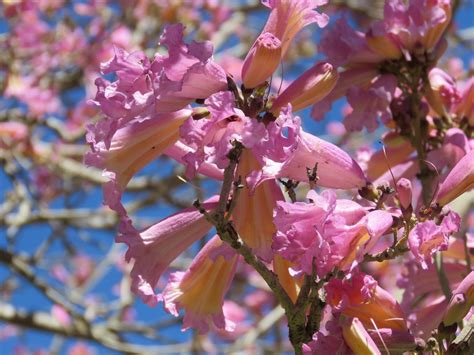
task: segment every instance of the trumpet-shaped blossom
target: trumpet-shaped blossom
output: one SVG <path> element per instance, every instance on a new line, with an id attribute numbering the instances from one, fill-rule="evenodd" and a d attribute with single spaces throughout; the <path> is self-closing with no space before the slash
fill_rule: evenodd
<path id="1" fill-rule="evenodd" d="M 387 328 L 378 328 L 376 329 L 369 329 L 368 333 L 371 337 L 376 345 L 378 349 L 388 349 L 388 351 L 395 354 L 398 353 L 403 353 L 407 352 L 412 351 L 416 348 L 416 343 L 414 337 L 409 330 L 402 330 Z"/>
<path id="2" fill-rule="evenodd" d="M 302 181 L 307 181 L 307 168 L 312 169 L 318 163 L 318 183 L 322 186 L 337 188 L 353 188 L 365 185 L 365 178 L 363 172 L 354 160 L 340 148 L 301 130 L 299 117 L 293 117 L 290 109 L 283 109 L 275 120 L 266 125 L 258 120 L 246 116 L 243 111 L 235 107 L 235 98 L 231 92 L 225 91 L 213 95 L 205 102 L 209 111 L 209 116 L 199 120 L 189 118 L 181 128 L 182 140 L 194 150 L 182 158 L 187 162 L 188 174 L 192 176 L 202 163 L 206 162 L 214 164 L 223 169 L 228 163 L 227 153 L 232 149 L 234 141 L 238 141 L 251 150 L 261 166 L 252 172 L 249 177 L 252 188 L 267 180 L 282 177 L 286 177 Z"/>
<path id="3" fill-rule="evenodd" d="M 413 259 L 405 263 L 403 273 L 401 273 L 397 282 L 397 286 L 404 290 L 403 298 L 401 303 L 403 308 L 407 313 L 413 310 L 417 305 L 420 305 L 420 298 L 424 295 L 435 295 L 436 297 L 442 294 L 439 282 L 439 277 L 435 265 L 431 264 L 428 265 L 428 269 L 423 269 L 418 261 Z M 443 266 L 451 288 L 455 288 L 462 281 L 466 269 L 465 266 L 457 262 L 456 263 L 444 261 Z"/>
<path id="4" fill-rule="evenodd" d="M 258 37 L 246 57 L 242 67 L 242 79 L 243 83 L 246 88 L 254 88 L 261 84 L 273 74 L 280 64 L 282 50 L 281 45 L 281 41 L 271 33 L 265 32 Z"/>
<path id="5" fill-rule="evenodd" d="M 184 310 L 183 331 L 191 327 L 197 329 L 201 333 L 205 333 L 212 329 L 223 329 L 227 331 L 233 331 L 235 327 L 234 323 L 224 317 L 223 309 L 224 297 L 231 283 L 239 257 L 232 249 L 221 241 L 218 236 L 214 236 L 199 252 L 186 272 L 176 272 L 171 275 L 169 282 L 162 295 L 165 309 L 176 317 L 180 308 Z"/>
<path id="6" fill-rule="evenodd" d="M 252 46 L 244 61 L 242 68 L 242 79 L 243 83 L 246 88 L 254 88 L 263 83 L 275 72 L 286 53 L 295 35 L 303 28 L 308 25 L 316 22 L 320 27 L 324 27 L 328 23 L 328 18 L 325 14 L 320 14 L 313 9 L 326 3 L 326 0 L 262 0 L 263 4 L 272 10 L 262 32 Z"/>
<path id="7" fill-rule="evenodd" d="M 188 45 L 183 42 L 184 27 L 180 25 L 167 26 L 160 42 L 168 48 L 168 56 L 157 54 L 151 62 L 143 52 L 128 53 L 116 47 L 114 57 L 100 67 L 104 74 L 114 73 L 118 79 L 112 83 L 100 78 L 95 81 L 98 89 L 95 101 L 107 118 L 90 127 L 87 139 L 93 151 L 86 156 L 85 163 L 104 169 L 106 174 L 111 180 L 104 189 L 105 202 L 123 216 L 127 214 L 119 201 L 122 192 L 132 176 L 178 141 L 179 135 L 179 128 L 193 112 L 187 104 L 196 99 L 206 98 L 213 93 L 227 87 L 226 73 L 211 59 L 213 48 L 209 42 L 193 42 Z"/>
<path id="8" fill-rule="evenodd" d="M 332 90 L 336 83 L 339 75 L 330 63 L 319 62 L 296 79 L 280 94 L 277 97 L 272 104 L 271 110 L 274 114 L 278 114 L 281 107 L 286 107 L 288 103 L 291 103 L 292 109 L 294 112 L 305 108 L 321 100 Z"/>
<path id="9" fill-rule="evenodd" d="M 472 150 L 464 156 L 453 168 L 445 179 L 441 184 L 434 202 L 436 202 L 443 206 L 454 200 L 465 192 L 468 191 L 474 187 L 474 150 Z"/>
<path id="10" fill-rule="evenodd" d="M 400 0 L 390 0 L 385 2 L 384 13 L 384 19 L 377 22 L 372 25 L 371 30 L 374 36 L 379 37 L 385 37 L 394 41 L 394 44 L 398 46 L 405 56 L 409 52 L 414 50 L 417 44 L 421 44 L 426 51 L 432 50 L 439 41 L 441 36 L 448 25 L 451 17 L 451 8 L 449 0 L 411 0 L 407 2 Z"/>
<path id="11" fill-rule="evenodd" d="M 428 74 L 429 84 L 426 97 L 430 105 L 437 114 L 444 117 L 460 99 L 460 96 L 453 78 L 449 74 L 438 68 L 432 68 Z"/>
<path id="12" fill-rule="evenodd" d="M 462 86 L 460 90 L 460 99 L 456 106 L 455 106 L 454 110 L 458 116 L 462 118 L 466 116 L 467 122 L 468 120 L 469 125 L 474 126 L 474 78 L 471 78 L 465 82 Z"/>
<path id="13" fill-rule="evenodd" d="M 460 223 L 460 216 L 454 212 L 449 212 L 443 219 L 440 225 L 438 225 L 432 221 L 419 222 L 410 232 L 408 239 L 408 246 L 415 257 L 421 265 L 423 269 L 427 269 L 429 264 L 432 262 L 431 258 L 434 253 L 441 250 L 446 250 L 448 246 L 449 236 L 453 233 L 459 231 Z"/>
<path id="14" fill-rule="evenodd" d="M 329 62 L 335 66 L 344 66 L 349 63 L 353 66 L 370 63 L 376 63 L 382 60 L 381 56 L 369 49 L 364 33 L 354 30 L 343 17 L 335 22 L 329 31 L 325 31 L 321 40 L 319 47 L 320 51 L 326 54 Z"/>
<path id="15" fill-rule="evenodd" d="M 342 329 L 342 333 L 345 341 L 351 349 L 355 354 L 380 355 L 381 353 L 377 346 L 363 325 L 358 318 L 352 318 L 343 321 Z"/>
<path id="16" fill-rule="evenodd" d="M 138 232 L 132 228 L 125 230 L 121 228 L 122 232 L 117 237 L 116 241 L 128 244 L 128 249 L 125 256 L 127 261 L 135 260 L 131 271 L 132 283 L 132 290 L 141 297 L 144 302 L 152 306 L 156 305 L 160 297 L 154 292 L 160 278 L 171 262 L 195 242 L 207 234 L 212 226 L 205 218 L 203 214 L 195 208 L 189 208 L 168 217 L 142 231 Z M 217 199 L 213 198 L 202 204 L 203 209 L 211 210 L 217 206 Z"/>
<path id="17" fill-rule="evenodd" d="M 427 270 L 423 269 L 417 260 L 411 260 L 405 264 L 405 269 L 397 283 L 400 288 L 404 291 L 401 306 L 406 313 L 410 329 L 415 335 L 427 339 L 442 320 L 448 302 L 445 298 L 439 282 L 439 275 L 434 265 L 429 265 Z M 443 269 L 449 283 L 450 289 L 455 289 L 464 278 L 466 269 L 465 265 L 458 262 L 447 262 L 445 258 L 443 265 Z"/>
<path id="18" fill-rule="evenodd" d="M 439 171 L 443 171 L 447 167 L 451 169 L 468 153 L 472 150 L 469 141 L 464 131 L 458 128 L 450 128 L 445 132 L 445 136 L 443 141 L 443 145 L 439 148 L 428 153 L 428 160 L 433 163 Z"/>
<path id="19" fill-rule="evenodd" d="M 363 254 L 371 249 L 392 224 L 392 217 L 389 213 L 382 211 L 369 212 L 357 203 L 349 200 L 337 200 L 333 191 L 326 191 L 319 195 L 311 191 L 307 197 L 309 203 L 295 202 L 297 203 L 278 202 L 274 215 L 274 221 L 277 228 L 277 233 L 274 238 L 273 249 L 286 259 L 293 262 L 295 272 L 303 272 L 311 275 L 314 265 L 320 277 L 337 267 L 342 270 L 351 270 L 360 261 Z"/>
<path id="20" fill-rule="evenodd" d="M 470 309 L 474 304 L 474 270 L 468 274 L 454 291 L 443 318 L 443 323 L 448 326 L 454 323 L 460 322 L 466 315 Z"/>
<path id="21" fill-rule="evenodd" d="M 232 215 L 237 230 L 242 239 L 262 258 L 267 261 L 271 261 L 273 253 L 271 249 L 272 239 L 276 231 L 273 221 L 273 210 L 276 206 L 278 201 L 284 201 L 283 195 L 275 180 L 268 180 L 252 191 L 245 180 L 243 187 L 239 193 L 236 206 Z M 244 178 L 252 171 L 260 170 L 260 165 L 249 149 L 245 149 L 243 152 L 239 162 L 237 174 Z"/>
<path id="22" fill-rule="evenodd" d="M 282 57 L 285 55 L 293 39 L 299 31 L 309 24 L 315 23 L 321 28 L 326 26 L 329 19 L 327 15 L 318 13 L 314 9 L 327 3 L 327 0 L 261 0 L 263 4 L 272 10 L 262 33 L 268 32 L 273 34 L 281 41 L 282 51 Z"/>
<path id="23" fill-rule="evenodd" d="M 168 48 L 168 55 L 156 54 L 151 62 L 143 52 L 138 51 L 130 54 L 121 48 L 116 48 L 114 57 L 100 66 L 103 74 L 115 73 L 118 79 L 113 84 L 103 79 L 97 79 L 98 91 L 95 100 L 105 114 L 110 117 L 131 119 L 161 112 L 170 112 L 179 110 L 186 106 L 195 99 L 202 99 L 227 87 L 227 81 L 225 71 L 212 60 L 213 46 L 208 42 L 193 42 L 188 45 L 183 42 L 184 26 L 178 24 L 167 26 L 161 38 L 160 43 Z"/>
<path id="24" fill-rule="evenodd" d="M 115 47 L 115 55 L 108 61 L 101 64 L 101 70 L 103 74 L 109 74 L 114 73 L 118 79 L 113 82 L 100 78 L 96 79 L 97 93 L 93 102 L 100 108 L 104 115 L 112 119 L 127 121 L 154 113 L 153 107 L 154 99 L 152 84 L 152 80 L 151 63 L 145 53 L 138 51 L 131 53 L 127 52 L 121 48 Z"/>
<path id="25" fill-rule="evenodd" d="M 308 182 L 308 168 L 310 171 L 317 165 L 318 185 L 331 188 L 342 188 L 347 189 L 365 186 L 366 180 L 361 168 L 346 152 L 331 143 L 305 132 L 301 129 L 299 117 L 292 117 L 290 110 L 283 110 L 277 120 L 268 125 L 270 137 L 268 142 L 259 146 L 263 169 L 252 174 L 251 178 L 255 186 L 268 179 L 286 177 L 298 181 Z M 287 138 L 282 134 L 287 129 Z"/>
<path id="26" fill-rule="evenodd" d="M 85 163 L 100 168 L 104 169 L 104 175 L 110 179 L 110 185 L 115 195 L 120 195 L 132 177 L 145 166 L 160 156 L 164 150 L 173 145 L 179 139 L 179 127 L 193 112 L 189 109 L 185 109 L 172 113 L 158 114 L 154 117 L 150 117 L 139 120 L 133 120 L 118 128 L 116 121 L 110 119 L 99 122 L 95 127 L 91 127 L 87 136 L 92 151 L 85 156 Z M 110 192 L 104 194 L 106 204 L 113 208 L 115 197 L 111 196 Z"/>
<path id="27" fill-rule="evenodd" d="M 407 329 L 404 313 L 396 300 L 389 293 L 379 286 L 371 276 L 358 272 L 351 277 L 343 279 L 332 279 L 325 287 L 327 294 L 326 301 L 334 308 L 339 311 L 344 315 L 350 317 L 357 317 L 367 329 L 387 328 L 404 331 Z"/>

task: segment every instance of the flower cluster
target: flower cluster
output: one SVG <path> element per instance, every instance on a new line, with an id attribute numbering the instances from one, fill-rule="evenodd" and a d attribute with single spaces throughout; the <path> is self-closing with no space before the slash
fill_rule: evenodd
<path id="1" fill-rule="evenodd" d="M 291 341 L 297 351 L 379 353 L 385 351 L 431 350 L 424 342 L 435 332 L 442 348 L 442 327 L 460 323 L 473 304 L 471 275 L 463 279 L 455 265 L 467 262 L 456 253 L 454 234 L 460 231 L 461 217 L 446 205 L 474 186 L 472 79 L 459 86 L 449 74 L 436 66 L 447 46 L 443 37 L 449 26 L 453 8 L 448 0 L 386 1 L 383 19 L 372 24 L 366 32 L 355 31 L 342 19 L 323 35 L 320 48 L 325 57 L 275 93 L 271 83 L 299 32 L 313 23 L 322 28 L 328 24 L 328 16 L 315 11 L 327 1 L 301 0 L 261 1 L 270 11 L 267 22 L 239 66 L 241 85 L 215 57 L 212 42 L 185 42 L 185 27 L 180 24 L 167 25 L 159 42 L 161 49 L 151 58 L 141 51 L 128 52 L 117 46 L 113 58 L 101 65 L 102 77 L 96 79 L 97 92 L 94 102 L 105 117 L 89 128 L 87 140 L 91 148 L 84 162 L 102 169 L 109 180 L 104 187 L 104 202 L 120 215 L 118 241 L 127 245 L 126 261 L 132 261 L 132 290 L 151 307 L 162 301 L 166 310 L 176 316 L 184 309 L 183 329 L 196 328 L 199 332 L 222 331 L 233 332 L 238 326 L 226 310 L 226 294 L 244 260 L 258 271 L 286 310 Z M 139 232 L 121 199 L 131 178 L 164 153 L 184 166 L 189 180 L 199 174 L 223 182 L 219 194 L 163 219 Z M 359 156 L 359 163 L 340 147 L 305 130 L 296 112 L 311 107 L 314 118 L 322 119 L 333 101 L 345 96 L 350 107 L 343 122 L 347 130 L 377 130 L 379 117 L 385 127 L 383 151 L 366 151 L 365 163 Z M 205 237 L 214 227 L 216 235 L 206 241 L 186 271 L 171 273 L 161 293 L 156 288 L 171 263 L 197 241 Z M 406 290 L 402 300 L 397 300 L 391 293 L 382 267 L 401 269 L 399 284 Z M 434 281 L 420 305 L 416 301 L 421 291 L 409 288 L 411 281 L 433 274 L 439 276 L 441 283 Z M 436 307 L 440 318 L 431 323 L 419 320 Z M 306 201 L 302 201 L 298 186 L 306 188 Z M 306 333 L 298 337 L 293 331 L 302 326 Z M 432 263 L 443 251 L 445 258 Z M 392 258 L 400 263 L 386 266 Z"/>

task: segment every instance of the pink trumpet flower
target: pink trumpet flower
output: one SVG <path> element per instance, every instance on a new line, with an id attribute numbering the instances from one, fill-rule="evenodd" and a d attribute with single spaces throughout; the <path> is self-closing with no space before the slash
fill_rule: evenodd
<path id="1" fill-rule="evenodd" d="M 367 329 L 387 328 L 404 331 L 408 329 L 406 324 L 405 315 L 397 301 L 389 293 L 379 286 L 375 280 L 370 276 L 360 272 L 355 274 L 349 279 L 333 279 L 326 285 L 327 301 L 331 306 L 341 311 L 344 316 L 351 317 L 357 317 Z"/>
<path id="2" fill-rule="evenodd" d="M 171 262 L 194 243 L 208 233 L 212 226 L 201 212 L 192 207 L 172 215 L 140 232 L 127 230 L 127 234 L 123 229 L 115 241 L 125 243 L 129 246 L 125 256 L 127 261 L 134 260 L 134 262 L 131 273 L 132 281 L 132 290 L 141 297 L 144 302 L 152 306 L 156 305 L 159 299 L 154 290 L 157 285 L 160 278 Z M 211 210 L 217 206 L 217 198 L 212 198 L 203 203 L 202 207 L 207 210 Z"/>
<path id="3" fill-rule="evenodd" d="M 309 203 L 298 202 L 294 203 L 279 201 L 274 212 L 274 222 L 278 230 L 273 241 L 273 250 L 293 263 L 293 269 L 295 273 L 303 272 L 311 275 L 314 265 L 320 278 L 336 267 L 345 271 L 353 269 L 365 253 L 371 250 L 380 238 L 390 227 L 393 221 L 392 216 L 386 211 L 374 211 L 368 212 L 356 202 L 348 200 L 336 200 L 334 191 L 325 191 L 320 195 L 311 190 L 307 196 Z"/>
<path id="4" fill-rule="evenodd" d="M 225 294 L 229 288 L 236 269 L 239 256 L 216 235 L 209 241 L 194 259 L 187 272 L 177 272 L 171 275 L 170 280 L 162 295 L 166 310 L 178 317 L 178 310 L 182 308 L 186 311 L 183 323 L 183 331 L 191 327 L 196 329 L 201 333 L 205 333 L 212 329 L 223 329 L 227 331 L 233 331 L 235 327 L 234 323 L 225 318 L 223 311 L 224 299 Z"/>
<path id="5" fill-rule="evenodd" d="M 474 187 L 474 150 L 472 150 L 464 156 L 454 167 L 449 173 L 440 186 L 439 190 L 434 201 L 438 203 L 442 206 L 446 205 Z"/>
<path id="6" fill-rule="evenodd" d="M 283 195 L 275 180 L 268 180 L 261 184 L 253 191 L 251 191 L 246 181 L 242 189 L 239 193 L 236 206 L 232 217 L 235 222 L 236 228 L 244 241 L 261 257 L 265 260 L 270 261 L 273 255 L 271 248 L 272 238 L 276 231 L 273 221 L 273 210 L 276 206 L 278 201 L 284 200 Z M 260 170 L 260 165 L 253 155 L 251 150 L 247 149 L 243 151 L 238 167 L 238 174 L 245 178 L 251 171 Z"/>
<path id="7" fill-rule="evenodd" d="M 246 88 L 254 88 L 261 84 L 275 72 L 286 53 L 294 37 L 301 29 L 310 24 L 316 22 L 320 27 L 324 27 L 328 21 L 328 16 L 324 14 L 320 14 L 312 9 L 326 4 L 327 0 L 262 0 L 263 4 L 272 10 L 265 26 L 261 34 L 257 39 L 245 59 L 242 69 L 242 80 Z"/>
<path id="8" fill-rule="evenodd" d="M 454 291 L 443 318 L 443 323 L 448 326 L 457 322 L 460 322 L 466 315 L 474 304 L 474 271 L 470 272 Z"/>
<path id="9" fill-rule="evenodd" d="M 432 68 L 428 74 L 429 84 L 426 97 L 430 105 L 437 114 L 441 116 L 446 116 L 452 106 L 460 100 L 460 96 L 458 92 L 453 78 L 449 74 L 438 68 Z"/>
<path id="10" fill-rule="evenodd" d="M 308 182 L 308 168 L 310 172 L 317 165 L 317 184 L 320 186 L 339 189 L 343 189 L 360 188 L 366 184 L 366 178 L 360 166 L 344 151 L 335 145 L 304 131 L 300 131 L 296 138 L 295 148 L 293 149 L 289 158 L 282 162 L 272 160 L 268 157 L 264 158 L 265 163 L 262 170 L 253 175 L 254 183 L 257 185 L 263 181 L 273 178 L 286 177 L 297 181 Z"/>
<path id="11" fill-rule="evenodd" d="M 176 112 L 164 114 L 159 114 L 154 117 L 150 117 L 139 120 L 132 121 L 117 129 L 113 134 L 109 144 L 106 138 L 101 137 L 104 131 L 101 124 L 107 125 L 107 123 L 112 126 L 115 122 L 107 121 L 100 122 L 95 128 L 90 130 L 87 138 L 92 150 L 85 156 L 85 164 L 105 169 L 105 175 L 109 177 L 116 182 L 119 188 L 123 190 L 132 177 L 144 167 L 163 153 L 163 151 L 169 147 L 177 141 L 179 137 L 179 128 L 192 113 L 191 109 L 184 109 Z"/>
<path id="12" fill-rule="evenodd" d="M 262 33 L 268 32 L 274 34 L 282 42 L 282 57 L 285 55 L 293 39 L 299 31 L 309 24 L 315 23 L 322 28 L 326 26 L 329 19 L 327 15 L 319 13 L 313 9 L 326 4 L 328 0 L 262 0 L 263 4 L 272 10 Z"/>
<path id="13" fill-rule="evenodd" d="M 466 117 L 468 122 L 470 126 L 474 126 L 474 78 L 471 77 L 468 81 L 463 84 L 460 95 L 461 95 L 460 101 L 459 101 L 454 110 L 459 117 Z"/>
<path id="14" fill-rule="evenodd" d="M 273 74 L 278 67 L 281 61 L 281 41 L 271 33 L 265 32 L 258 37 L 246 57 L 242 67 L 242 79 L 243 83 L 246 88 L 254 88 L 261 84 Z"/>
<path id="15" fill-rule="evenodd" d="M 290 103 L 294 112 L 305 108 L 321 100 L 327 95 L 329 94 L 336 84 L 339 76 L 336 69 L 331 64 L 323 62 L 319 62 L 292 82 L 274 101 L 272 105 L 271 112 L 276 115 L 278 115 L 280 109 Z"/>
<path id="16" fill-rule="evenodd" d="M 343 321 L 342 328 L 342 332 L 344 339 L 346 343 L 351 349 L 355 354 L 380 355 L 381 353 L 377 346 L 363 325 L 358 318 L 351 318 Z"/>

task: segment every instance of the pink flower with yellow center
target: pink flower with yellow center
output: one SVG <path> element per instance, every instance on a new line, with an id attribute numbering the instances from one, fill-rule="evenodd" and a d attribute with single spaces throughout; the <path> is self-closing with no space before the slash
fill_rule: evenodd
<path id="1" fill-rule="evenodd" d="M 405 315 L 397 301 L 389 293 L 379 286 L 371 276 L 360 273 L 353 273 L 351 277 L 343 280 L 337 279 L 332 279 L 325 287 L 327 294 L 326 301 L 334 308 L 339 310 L 344 316 L 358 318 L 367 329 L 388 328 L 396 330 L 404 331 L 408 329 L 406 324 Z"/>
<path id="2" fill-rule="evenodd" d="M 183 325 L 183 330 L 193 327 L 197 329 L 202 333 L 206 333 L 211 329 L 218 328 L 232 331 L 236 325 L 225 319 L 222 309 L 224 302 L 224 297 L 229 288 L 234 275 L 239 256 L 216 235 L 199 252 L 186 272 L 177 272 L 171 275 L 169 282 L 163 293 L 163 299 L 165 307 L 171 314 L 178 316 L 178 309 L 186 309 Z"/>
<path id="3" fill-rule="evenodd" d="M 272 10 L 264 28 L 247 55 L 242 66 L 242 79 L 243 83 L 246 88 L 254 88 L 263 83 L 274 73 L 283 59 L 294 37 L 306 26 L 312 23 L 317 23 L 319 27 L 324 27 L 328 21 L 328 17 L 324 14 L 320 14 L 313 9 L 322 5 L 326 4 L 327 0 L 262 0 L 263 4 Z"/>

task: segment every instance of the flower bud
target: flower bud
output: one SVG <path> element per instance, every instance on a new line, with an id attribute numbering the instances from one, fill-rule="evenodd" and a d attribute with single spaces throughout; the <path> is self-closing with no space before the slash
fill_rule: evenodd
<path id="1" fill-rule="evenodd" d="M 335 86 L 339 76 L 336 69 L 330 64 L 321 61 L 305 72 L 288 86 L 274 101 L 271 110 L 273 114 L 278 115 L 281 107 L 285 106 L 289 103 L 291 103 L 293 112 L 303 109 L 313 104 L 322 100 Z"/>
<path id="2" fill-rule="evenodd" d="M 397 186 L 398 196 L 400 204 L 404 209 L 408 209 L 410 206 L 412 202 L 412 188 L 410 180 L 409 180 L 405 178 L 401 178 L 401 179 L 397 181 Z"/>
<path id="3" fill-rule="evenodd" d="M 470 309 L 474 304 L 474 271 L 472 271 L 459 285 L 454 291 L 448 306 L 445 314 L 443 318 L 443 325 L 448 326 L 461 321 L 466 315 Z"/>
<path id="4" fill-rule="evenodd" d="M 242 69 L 242 77 L 243 83 L 246 88 L 254 88 L 261 84 L 273 74 L 280 64 L 282 51 L 281 42 L 278 38 L 269 32 L 265 32 L 258 37 L 246 57 Z"/>
<path id="5" fill-rule="evenodd" d="M 474 187 L 474 150 L 465 155 L 454 167 L 450 172 L 441 185 L 437 194 L 435 201 L 436 202 L 443 206 L 454 200 L 462 194 Z"/>

